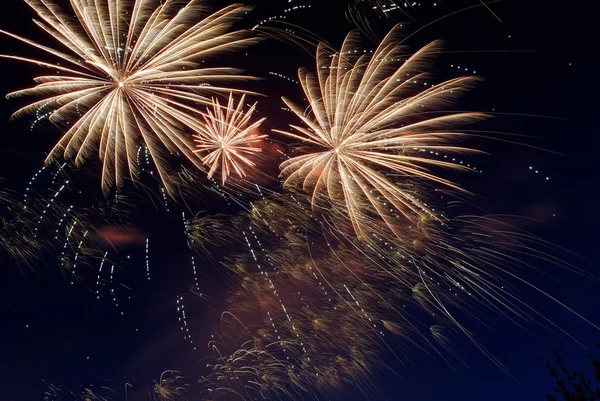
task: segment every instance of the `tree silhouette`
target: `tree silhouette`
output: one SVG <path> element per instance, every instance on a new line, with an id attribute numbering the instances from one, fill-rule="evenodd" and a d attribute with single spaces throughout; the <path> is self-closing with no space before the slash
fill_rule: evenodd
<path id="1" fill-rule="evenodd" d="M 557 401 L 561 400 L 568 401 L 600 401 L 600 361 L 595 358 L 592 354 L 588 355 L 594 369 L 594 374 L 593 379 L 586 379 L 583 373 L 569 370 L 557 350 L 554 350 L 556 365 L 554 366 L 550 363 L 546 364 L 550 372 L 550 374 L 555 380 L 554 394 L 547 394 L 547 401 Z M 600 349 L 600 342 L 598 346 Z"/>

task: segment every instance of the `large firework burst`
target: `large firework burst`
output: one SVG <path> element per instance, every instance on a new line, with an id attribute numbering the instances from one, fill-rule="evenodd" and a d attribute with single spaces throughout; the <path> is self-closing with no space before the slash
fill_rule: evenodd
<path id="1" fill-rule="evenodd" d="M 362 235 L 361 220 L 368 216 L 380 216 L 394 232 L 396 218 L 402 215 L 411 220 L 436 217 L 432 210 L 401 182 L 401 177 L 421 179 L 459 189 L 456 185 L 430 171 L 431 167 L 465 168 L 456 164 L 424 157 L 424 151 L 462 152 L 474 150 L 451 145 L 461 134 L 453 129 L 454 125 L 471 121 L 482 116 L 477 113 L 440 113 L 439 108 L 466 90 L 476 78 L 460 77 L 435 85 L 427 85 L 425 68 L 429 60 L 439 49 L 439 42 L 433 42 L 411 55 L 400 44 L 398 28 L 394 28 L 372 54 L 359 48 L 357 32 L 350 33 L 346 38 L 340 51 L 332 54 L 328 46 L 320 44 L 317 50 L 317 75 L 300 69 L 299 76 L 308 104 L 308 110 L 284 98 L 284 101 L 302 122 L 302 126 L 291 125 L 295 132 L 276 131 L 309 144 L 313 148 L 312 152 L 286 160 L 281 166 L 286 186 L 300 181 L 305 189 L 312 189 L 314 202 L 324 194 L 331 200 L 341 200 L 358 234 Z"/>
<path id="2" fill-rule="evenodd" d="M 207 68 L 202 64 L 207 58 L 248 45 L 254 41 L 245 31 L 228 32 L 234 22 L 240 19 L 249 9 L 239 5 L 229 6 L 203 19 L 204 9 L 198 0 L 118 0 L 70 0 L 72 10 L 62 10 L 53 1 L 25 0 L 42 20 L 34 22 L 62 45 L 64 50 L 55 49 L 7 32 L 2 33 L 26 43 L 55 57 L 58 61 L 48 62 L 32 58 L 7 55 L 0 56 L 32 63 L 51 69 L 54 74 L 36 77 L 36 86 L 11 93 L 8 97 L 30 95 L 43 98 L 17 111 L 12 117 L 18 117 L 28 113 L 49 110 L 51 122 L 68 126 L 68 130 L 48 155 L 48 161 L 61 154 L 80 163 L 97 148 L 103 162 L 102 185 L 105 192 L 115 184 L 119 186 L 128 174 L 134 181 L 140 173 L 135 161 L 138 148 L 147 147 L 154 161 L 161 179 L 168 188 L 165 158 L 169 153 L 185 155 L 200 168 L 202 164 L 193 153 L 193 144 L 184 129 L 198 131 L 202 123 L 194 105 L 212 103 L 209 94 L 230 93 L 233 89 L 213 85 L 226 80 L 246 78 L 238 70 L 222 67 Z"/>
<path id="3" fill-rule="evenodd" d="M 213 99 L 212 109 L 208 108 L 207 113 L 203 115 L 206 125 L 200 128 L 199 133 L 195 137 L 197 148 L 196 152 L 207 153 L 202 157 L 202 162 L 210 167 L 207 177 L 211 178 L 217 170 L 221 168 L 221 180 L 224 185 L 232 169 L 241 177 L 245 177 L 244 165 L 253 167 L 255 163 L 248 157 L 260 152 L 260 148 L 252 145 L 262 140 L 267 135 L 260 135 L 255 132 L 265 119 L 265 117 L 252 123 L 250 121 L 256 107 L 256 103 L 245 112 L 243 111 L 245 98 L 244 95 L 236 105 L 232 94 L 230 96 L 227 106 L 222 106 L 217 99 Z"/>

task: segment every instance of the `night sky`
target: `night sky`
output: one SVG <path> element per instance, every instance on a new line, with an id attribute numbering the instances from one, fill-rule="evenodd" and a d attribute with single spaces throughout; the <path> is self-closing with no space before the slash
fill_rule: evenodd
<path id="1" fill-rule="evenodd" d="M 434 71 L 441 77 L 456 76 L 458 68 L 485 78 L 461 100 L 455 109 L 498 113 L 481 128 L 524 135 L 506 138 L 519 144 L 480 139 L 472 142 L 490 154 L 469 158 L 484 174 L 461 174 L 456 180 L 476 195 L 476 203 L 487 213 L 521 216 L 520 226 L 576 254 L 571 261 L 599 276 L 597 268 L 598 184 L 596 161 L 600 143 L 597 120 L 599 108 L 597 75 L 597 27 L 589 1 L 504 0 L 490 5 L 502 23 L 483 7 L 460 13 L 425 28 L 407 42 L 414 49 L 434 39 L 444 39 L 448 52 L 439 56 Z M 3 315 L 0 338 L 0 401 L 41 400 L 48 382 L 76 390 L 81 386 L 109 386 L 122 394 L 125 382 L 131 383 L 128 400 L 147 400 L 147 388 L 168 368 L 194 378 L 204 373 L 203 357 L 210 354 L 206 345 L 217 326 L 231 285 L 219 261 L 231 250 L 222 248 L 209 255 L 195 254 L 187 247 L 179 204 L 164 208 L 160 197 L 139 191 L 132 198 L 135 205 L 128 217 L 128 238 L 116 246 L 121 264 L 114 275 L 120 284 L 116 303 L 111 296 L 97 297 L 93 282 L 76 283 L 58 267 L 56 255 L 48 254 L 31 266 L 18 265 L 8 258 L 1 259 L 0 311 Z M 468 367 L 460 366 L 455 371 L 443 362 L 415 350 L 411 365 L 403 366 L 392 357 L 382 356 L 391 369 L 380 370 L 371 378 L 379 392 L 368 392 L 369 399 L 440 401 L 522 401 L 544 400 L 553 384 L 545 366 L 556 347 L 574 368 L 587 369 L 586 349 L 569 338 L 562 338 L 536 325 L 528 326 L 529 333 L 503 319 L 494 319 L 490 328 L 474 328 L 474 334 L 509 370 L 510 375 L 501 371 L 465 339 L 459 339 L 456 345 Z M 2 99 L 0 103 L 0 174 L 7 188 L 22 193 L 61 133 L 44 120 L 31 129 L 32 116 L 9 122 L 9 116 L 26 101 Z M 237 65 L 265 79 L 258 88 L 269 96 L 259 102 L 259 114 L 269 117 L 268 128 L 284 128 L 290 117 L 282 113 L 279 96 L 300 97 L 300 87 L 269 72 L 295 78 L 298 66 L 314 68 L 314 60 L 300 48 L 269 40 L 233 56 Z M 596 324 L 600 324 L 598 283 L 538 261 L 535 267 L 549 276 L 525 271 L 522 275 Z M 345 1 L 293 0 L 311 7 L 290 14 L 289 19 L 338 46 L 351 26 L 344 17 Z M 533 293 L 525 296 L 536 308 L 574 336 L 584 346 L 592 350 L 600 339 L 600 332 L 545 298 Z M 50 43 L 31 21 L 32 12 L 21 0 L 4 0 L 0 9 L 0 29 Z M 102 199 L 94 165 L 75 173 L 67 198 L 84 207 Z M 0 94 L 29 86 L 42 68 L 0 59 Z M 242 25 L 252 27 L 255 22 L 281 13 L 289 4 L 285 0 L 262 0 Z M 240 212 L 209 192 L 195 206 L 207 213 Z M 422 1 L 413 14 L 421 26 L 443 15 L 430 0 Z M 177 296 L 183 296 L 194 346 L 182 338 L 176 305 Z M 0 49 L 3 54 L 40 55 L 2 35 Z M 197 270 L 200 287 L 210 303 L 195 297 L 188 289 L 193 280 L 192 256 Z M 349 387 L 332 398 L 342 400 L 364 400 L 366 396 Z M 382 34 L 393 25 L 389 19 L 373 19 Z M 145 239 L 149 240 L 150 281 L 146 269 Z M 456 1 L 450 5 L 456 10 L 478 2 Z M 406 29 L 411 33 L 420 26 L 413 21 Z M 276 172 L 277 159 L 264 170 Z M 50 178 L 45 177 L 38 187 L 50 186 Z M 264 185 L 276 189 L 275 181 Z"/>

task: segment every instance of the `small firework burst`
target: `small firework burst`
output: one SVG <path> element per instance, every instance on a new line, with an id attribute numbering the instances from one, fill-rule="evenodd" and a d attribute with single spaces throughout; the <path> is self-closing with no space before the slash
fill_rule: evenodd
<path id="1" fill-rule="evenodd" d="M 212 105 L 203 116 L 206 124 L 201 128 L 195 138 L 197 153 L 204 154 L 201 161 L 210 168 L 207 176 L 211 179 L 217 170 L 221 169 L 221 181 L 224 185 L 228 177 L 234 171 L 242 178 L 246 176 L 245 167 L 252 167 L 256 165 L 251 158 L 262 150 L 256 145 L 267 136 L 255 133 L 266 118 L 260 119 L 252 123 L 251 119 L 256 107 L 256 103 L 244 112 L 245 96 L 242 96 L 237 105 L 231 93 L 227 106 L 222 106 L 217 99 L 213 99 Z"/>

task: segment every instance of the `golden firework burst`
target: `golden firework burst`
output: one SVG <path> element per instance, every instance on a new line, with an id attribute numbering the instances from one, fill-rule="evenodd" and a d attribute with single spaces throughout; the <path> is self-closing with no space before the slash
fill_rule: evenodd
<path id="1" fill-rule="evenodd" d="M 281 166 L 281 174 L 286 178 L 284 186 L 300 182 L 304 189 L 312 189 L 314 203 L 323 195 L 332 200 L 341 200 L 358 235 L 362 237 L 361 220 L 370 215 L 380 216 L 393 231 L 398 217 L 403 216 L 411 220 L 437 217 L 413 191 L 402 186 L 401 177 L 421 179 L 458 189 L 457 185 L 433 173 L 429 167 L 466 168 L 461 165 L 425 157 L 426 152 L 474 152 L 474 150 L 451 145 L 462 134 L 453 129 L 456 125 L 472 121 L 482 116 L 478 113 L 441 113 L 440 108 L 466 90 L 474 81 L 475 77 L 459 77 L 432 86 L 426 80 L 428 60 L 439 50 L 439 42 L 434 42 L 409 55 L 399 43 L 399 32 L 395 27 L 373 53 L 359 49 L 357 32 L 352 32 L 347 36 L 339 52 L 332 53 L 327 45 L 319 44 L 317 51 L 317 75 L 303 69 L 299 70 L 299 77 L 308 105 L 308 110 L 284 98 L 286 104 L 302 122 L 301 126 L 291 125 L 295 132 L 276 131 L 309 145 L 312 149 L 309 153 L 287 159 Z"/>
<path id="2" fill-rule="evenodd" d="M 5 31 L 0 32 L 50 54 L 57 61 L 47 62 L 32 58 L 9 55 L 0 56 L 39 65 L 53 70 L 53 75 L 35 77 L 36 86 L 9 94 L 8 98 L 29 95 L 41 98 L 14 113 L 13 118 L 42 110 L 49 111 L 49 121 L 69 128 L 49 154 L 47 161 L 61 155 L 81 163 L 97 149 L 103 162 L 102 185 L 106 192 L 114 185 L 120 186 L 127 175 L 134 180 L 140 175 L 135 156 L 140 148 L 147 148 L 165 185 L 169 188 L 165 159 L 170 154 L 183 154 L 201 168 L 201 163 L 193 153 L 193 143 L 185 130 L 199 131 L 203 124 L 195 105 L 211 105 L 211 95 L 232 92 L 233 88 L 218 86 L 218 82 L 247 79 L 239 70 L 226 67 L 205 67 L 203 63 L 210 57 L 238 49 L 256 41 L 247 35 L 247 31 L 230 31 L 231 26 L 248 11 L 247 7 L 233 4 L 202 19 L 198 15 L 206 15 L 200 1 L 158 0 L 70 0 L 71 10 L 65 11 L 52 1 L 25 0 L 42 20 L 34 22 L 63 46 L 64 50 L 55 49 Z"/>

